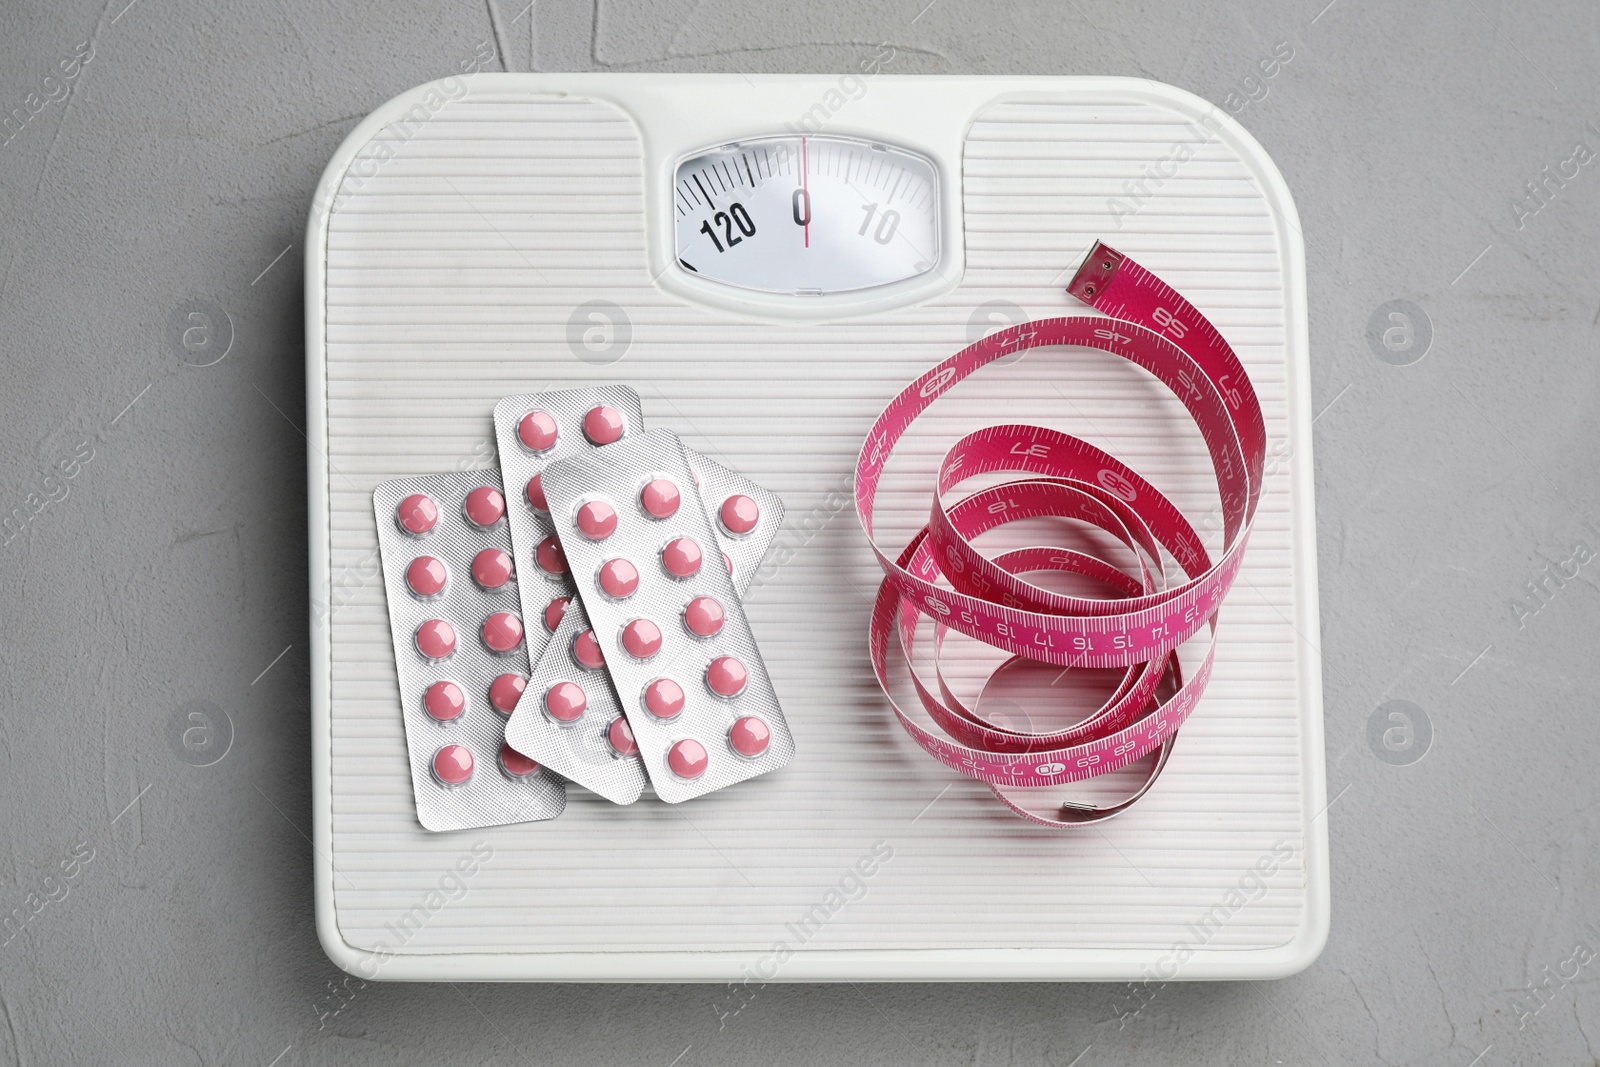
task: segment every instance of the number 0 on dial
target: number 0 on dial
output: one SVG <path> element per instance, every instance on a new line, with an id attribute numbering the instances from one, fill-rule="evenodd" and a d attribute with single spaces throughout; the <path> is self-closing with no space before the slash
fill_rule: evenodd
<path id="1" fill-rule="evenodd" d="M 680 270 L 728 286 L 773 293 L 809 295 L 858 291 L 915 277 L 933 269 L 939 260 L 939 192 L 937 171 L 927 157 L 867 140 L 821 135 L 764 137 L 709 149 L 679 163 L 675 177 L 676 253 Z"/>

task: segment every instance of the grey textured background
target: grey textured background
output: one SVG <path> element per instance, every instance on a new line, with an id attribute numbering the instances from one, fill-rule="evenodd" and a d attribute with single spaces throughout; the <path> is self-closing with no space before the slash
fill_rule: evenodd
<path id="1" fill-rule="evenodd" d="M 1514 206 L 1583 145 L 1600 150 L 1600 8 L 1584 3 L 1197 0 L 1169 5 L 895 0 L 768 5 L 742 0 L 546 0 L 352 5 L 10 0 L 0 10 L 0 114 L 20 107 L 28 122 L 0 133 L 1 515 L 24 527 L 3 546 L 0 915 L 14 915 L 0 950 L 0 1060 L 17 1063 L 675 1063 L 1243 1063 L 1590 1064 L 1600 1032 L 1593 701 L 1599 496 L 1594 482 L 1600 159 Z M 1128 74 L 1174 83 L 1236 111 L 1286 173 L 1308 238 L 1317 462 L 1334 897 L 1330 946 L 1306 973 L 1279 983 L 1163 986 L 1144 1005 L 1119 986 L 772 986 L 719 1033 L 715 987 L 346 985 L 317 945 L 311 918 L 301 245 L 305 213 L 322 165 L 360 116 L 404 88 L 454 71 L 489 44 L 496 69 L 846 71 L 880 40 L 897 48 L 896 72 Z M 171 315 L 200 297 L 226 308 L 236 333 L 226 360 L 189 367 L 166 337 Z M 1431 350 L 1410 367 L 1378 359 L 1366 333 L 1375 308 L 1409 299 L 1432 321 Z M 1368 719 L 1386 700 L 1412 701 L 1433 725 L 1426 759 L 1396 767 L 1368 742 Z M 224 710 L 233 738 L 210 767 L 179 760 L 173 738 L 195 700 Z M 42 81 L 87 40 L 94 55 L 69 84 Z M 1283 41 L 1295 57 L 1267 80 L 1257 66 Z"/>

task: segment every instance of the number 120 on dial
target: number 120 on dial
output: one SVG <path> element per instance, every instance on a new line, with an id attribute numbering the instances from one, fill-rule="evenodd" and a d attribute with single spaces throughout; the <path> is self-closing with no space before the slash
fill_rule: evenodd
<path id="1" fill-rule="evenodd" d="M 937 170 L 927 158 L 909 151 L 861 139 L 821 135 L 759 138 L 710 149 L 680 163 L 675 178 L 676 251 L 679 269 L 707 280 L 743 289 L 785 294 L 816 295 L 863 290 L 915 277 L 933 269 L 939 259 L 939 194 Z"/>

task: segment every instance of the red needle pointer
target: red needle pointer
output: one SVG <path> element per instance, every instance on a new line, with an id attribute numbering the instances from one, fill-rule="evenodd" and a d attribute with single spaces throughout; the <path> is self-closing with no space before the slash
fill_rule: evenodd
<path id="1" fill-rule="evenodd" d="M 811 209 L 807 184 L 808 171 L 807 154 L 807 143 L 806 138 L 802 137 L 802 188 L 806 209 L 806 220 L 804 226 L 804 247 L 809 248 L 809 221 L 811 214 Z"/>

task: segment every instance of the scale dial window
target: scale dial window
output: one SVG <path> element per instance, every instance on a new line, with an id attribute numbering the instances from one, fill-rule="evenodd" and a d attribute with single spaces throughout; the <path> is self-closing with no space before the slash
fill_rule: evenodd
<path id="1" fill-rule="evenodd" d="M 806 296 L 860 291 L 916 277 L 934 269 L 939 260 L 939 178 L 932 161 L 916 153 L 869 140 L 827 135 L 763 137 L 715 147 L 686 158 L 676 168 L 674 192 L 677 267 L 693 276 L 739 289 Z"/>

